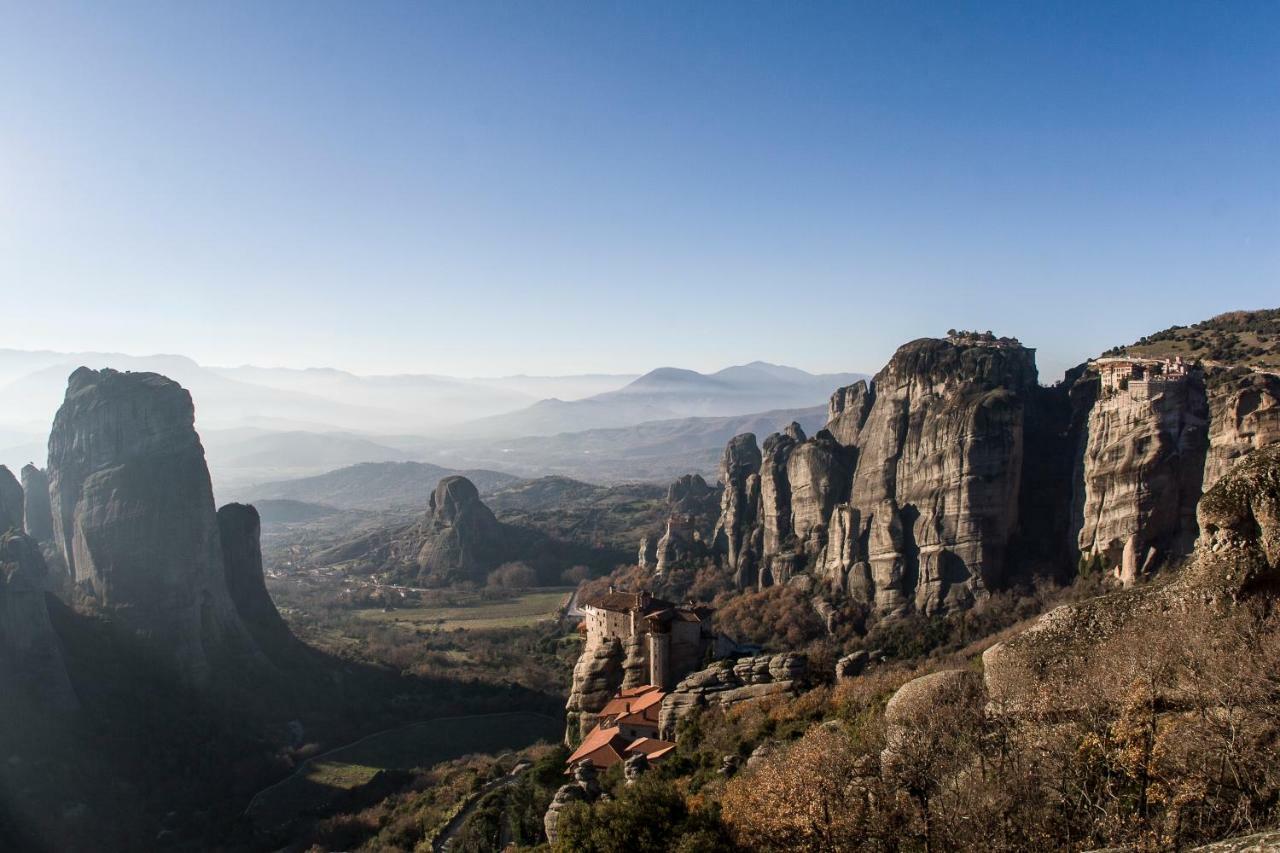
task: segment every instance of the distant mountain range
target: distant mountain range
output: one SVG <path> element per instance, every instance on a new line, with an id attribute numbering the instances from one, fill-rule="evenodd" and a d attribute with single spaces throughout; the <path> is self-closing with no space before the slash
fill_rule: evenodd
<path id="1" fill-rule="evenodd" d="M 547 399 L 520 410 L 467 423 L 467 435 L 472 438 L 546 436 L 586 430 L 632 426 L 641 423 L 695 417 L 727 417 L 791 408 L 807 408 L 825 403 L 834 389 L 868 377 L 864 374 L 846 373 L 813 375 L 797 369 L 758 361 L 709 374 L 669 367 L 656 369 L 619 388 L 574 401 Z"/>
<path id="2" fill-rule="evenodd" d="M 667 366 L 642 375 L 514 376 L 491 378 L 460 378 L 421 374 L 362 376 L 332 368 L 207 367 L 181 355 L 134 356 L 116 353 L 0 350 L 0 462 L 16 470 L 26 462 L 45 463 L 48 429 L 64 395 L 67 376 L 78 366 L 162 373 L 190 391 L 215 486 L 220 495 L 242 494 L 251 484 L 307 477 L 361 463 L 436 462 L 455 468 L 490 467 L 532 477 L 552 473 L 608 481 L 662 479 L 683 465 L 697 463 L 686 470 L 706 470 L 709 449 L 724 445 L 724 430 L 767 420 L 770 431 L 796 417 L 809 429 L 816 417 L 806 410 L 823 405 L 834 389 L 862 377 L 851 373 L 816 375 L 759 361 L 706 374 Z"/>

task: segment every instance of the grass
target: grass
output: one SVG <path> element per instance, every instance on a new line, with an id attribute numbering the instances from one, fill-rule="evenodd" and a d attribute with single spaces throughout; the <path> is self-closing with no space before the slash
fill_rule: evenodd
<path id="1" fill-rule="evenodd" d="M 400 609 L 386 611 L 377 608 L 354 611 L 359 619 L 415 629 L 427 628 L 475 630 L 501 628 L 526 627 L 555 618 L 566 598 L 572 591 L 572 587 L 536 589 L 511 599 L 485 601 L 477 595 L 471 603 Z"/>
<path id="2" fill-rule="evenodd" d="M 526 711 L 505 714 L 479 715 L 426 721 L 379 733 L 307 761 L 294 774 L 278 784 L 259 793 L 250 804 L 248 813 L 261 828 L 284 826 L 301 814 L 321 812 L 340 803 L 345 795 L 374 781 L 382 771 L 408 770 L 427 767 L 470 754 L 488 754 L 521 749 L 540 741 L 557 742 L 563 732 L 563 721 Z"/>

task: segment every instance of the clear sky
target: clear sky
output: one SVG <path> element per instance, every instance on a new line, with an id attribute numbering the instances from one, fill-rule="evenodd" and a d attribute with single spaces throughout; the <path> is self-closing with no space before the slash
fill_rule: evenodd
<path id="1" fill-rule="evenodd" d="M 1040 348 L 1042 379 L 1110 345 L 1229 309 L 1280 306 L 1280 2 L 753 3 L 749 2 L 30 2 L 0 2 L 0 347 L 183 353 L 209 364 L 334 365 L 366 372 L 510 373 L 631 372 L 666 364 L 705 370 L 758 358 L 820 371 L 878 369 L 900 342 L 957 327 L 991 329 Z"/>

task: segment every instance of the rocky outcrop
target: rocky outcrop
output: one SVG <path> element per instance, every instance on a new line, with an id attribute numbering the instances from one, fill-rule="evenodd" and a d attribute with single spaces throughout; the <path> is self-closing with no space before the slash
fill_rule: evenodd
<path id="1" fill-rule="evenodd" d="M 982 676 L 970 670 L 944 670 L 915 678 L 898 689 L 885 706 L 885 747 L 881 754 L 881 769 L 890 780 L 899 775 L 904 756 L 916 746 L 912 732 L 925 726 L 929 718 L 937 714 L 939 708 L 981 708 L 984 700 Z"/>
<path id="2" fill-rule="evenodd" d="M 266 588 L 260 543 L 261 524 L 258 511 L 252 506 L 232 502 L 220 508 L 216 514 L 224 561 L 227 587 L 235 610 L 259 649 L 278 667 L 298 662 L 304 647 L 294 636 L 277 609 Z"/>
<path id="3" fill-rule="evenodd" d="M 51 541 L 53 537 L 53 521 L 50 500 L 48 478 L 44 471 L 29 463 L 21 471 L 24 500 L 25 528 L 27 535 L 41 542 Z"/>
<path id="4" fill-rule="evenodd" d="M 1202 487 L 1206 492 L 1212 488 L 1237 459 L 1254 450 L 1280 443 L 1280 376 L 1242 369 L 1210 371 L 1205 380 L 1209 421 L 1208 448 L 1206 454 Z"/>
<path id="5" fill-rule="evenodd" d="M 762 530 L 758 523 L 760 508 L 760 473 L 762 457 L 754 435 L 747 432 L 730 440 L 722 456 L 719 471 L 720 480 L 723 485 L 720 515 L 714 536 L 715 547 L 724 556 L 737 588 L 742 589 L 756 585 L 759 556 L 762 545 Z"/>
<path id="6" fill-rule="evenodd" d="M 431 497 L 427 516 L 411 530 L 407 542 L 416 547 L 415 559 L 419 570 L 419 579 L 423 584 L 438 585 L 460 580 L 483 582 L 486 574 L 504 560 L 504 537 L 501 527 L 493 514 L 481 500 L 477 489 L 466 477 L 449 475 L 440 481 Z"/>
<path id="7" fill-rule="evenodd" d="M 1084 561 L 1100 562 L 1105 569 L 1117 571 L 1126 586 L 1170 556 L 1189 554 L 1196 537 L 1195 510 L 1204 473 L 1209 415 L 1202 378 L 1198 374 L 1176 381 L 1134 384 L 1126 389 L 1101 389 L 1088 414 L 1084 447 L 1076 478 L 1084 487 L 1077 497 L 1074 515 L 1078 520 L 1077 546 Z M 1090 375 L 1083 381 L 1098 382 Z"/>
<path id="8" fill-rule="evenodd" d="M 828 580 L 832 587 L 868 602 L 882 615 L 918 610 L 929 614 L 967 603 L 1003 581 L 1007 548 L 1018 523 L 1024 437 L 1024 412 L 1036 390 L 1034 352 L 1011 340 L 968 337 L 939 340 L 923 339 L 903 346 L 869 386 L 861 383 L 838 390 L 832 397 L 828 427 L 809 440 L 796 427 L 767 439 L 759 468 L 759 499 L 753 499 L 754 438 L 739 436 L 726 450 L 720 471 L 725 488 L 717 543 L 735 577 L 747 580 L 743 565 L 758 567 L 758 584 L 784 583 L 796 572 L 808 570 Z"/>
<path id="9" fill-rule="evenodd" d="M 704 478 L 697 474 L 687 474 L 680 477 L 668 487 L 667 502 L 671 512 L 696 516 L 715 516 L 717 509 L 718 491 L 714 486 L 707 484 Z"/>
<path id="10" fill-rule="evenodd" d="M 772 696 L 795 694 L 808 684 L 808 658 L 800 653 L 789 652 L 744 658 L 735 661 L 719 661 L 707 668 L 688 675 L 663 699 L 659 721 L 660 737 L 674 741 L 679 721 L 697 709 L 712 706 L 722 707 Z"/>
<path id="11" fill-rule="evenodd" d="M 642 569 L 650 569 L 655 567 L 657 558 L 657 548 L 654 538 L 650 536 L 645 536 L 641 540 L 638 550 L 637 557 L 637 565 Z"/>
<path id="12" fill-rule="evenodd" d="M 1219 605 L 1235 602 L 1259 589 L 1275 589 L 1280 582 L 1280 445 L 1256 451 L 1237 463 L 1199 502 L 1197 513 L 1201 535 L 1189 564 L 1168 584 L 1152 584 L 1053 609 L 1012 640 L 994 645 L 983 654 L 985 688 L 997 708 L 1017 708 L 1030 701 L 1026 698 L 1050 676 L 1067 680 L 1088 678 L 1093 657 L 1142 617 L 1158 618 L 1173 610 L 1206 603 Z"/>
<path id="13" fill-rule="evenodd" d="M 144 639 L 192 682 L 205 683 L 215 667 L 239 668 L 247 660 L 261 660 L 236 612 L 226 585 L 222 551 L 209 476 L 202 446 L 193 426 L 194 412 L 190 395 L 176 383 L 160 375 L 80 368 L 71 375 L 64 401 L 55 418 L 49 442 L 49 474 L 55 538 L 78 592 L 118 623 Z"/>
<path id="14" fill-rule="evenodd" d="M 25 514 L 23 489 L 18 481 L 6 466 L 0 464 L 0 533 L 10 530 L 23 531 Z"/>
<path id="15" fill-rule="evenodd" d="M 563 786 L 557 790 L 547 811 L 544 815 L 544 830 L 548 843 L 554 847 L 559 837 L 558 826 L 562 810 L 571 803 L 578 802 L 590 803 L 600 798 L 602 791 L 598 781 L 596 769 L 589 759 L 583 759 L 572 769 L 573 781 Z M 628 784 L 632 781 L 629 777 Z"/>
<path id="16" fill-rule="evenodd" d="M 78 704 L 66 670 L 59 641 L 50 622 L 45 595 L 46 567 L 37 542 L 23 534 L 13 531 L 0 534 L 0 708 L 10 703 L 23 704 L 43 713 L 73 711 Z"/>
<path id="17" fill-rule="evenodd" d="M 566 742 L 574 746 L 596 723 L 598 713 L 623 684 L 625 671 L 624 667 L 625 655 L 621 641 L 611 638 L 592 645 L 584 650 L 574 668 L 569 698 L 566 704 Z"/>

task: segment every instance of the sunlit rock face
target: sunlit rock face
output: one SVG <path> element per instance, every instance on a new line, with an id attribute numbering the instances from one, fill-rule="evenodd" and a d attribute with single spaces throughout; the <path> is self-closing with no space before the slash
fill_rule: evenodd
<path id="1" fill-rule="evenodd" d="M 195 428 L 192 398 L 180 385 L 160 375 L 80 368 L 71 375 L 64 401 L 55 418 L 49 444 L 49 474 L 54 536 L 77 591 L 114 620 L 148 641 L 192 682 L 206 682 L 214 668 L 258 655 L 236 612 L 226 585 L 222 550 L 208 470 Z"/>
<path id="2" fill-rule="evenodd" d="M 831 399 L 829 427 L 809 439 L 797 430 L 769 437 L 758 468 L 759 500 L 753 498 L 754 442 L 740 437 L 731 442 L 721 466 L 725 491 L 718 543 L 735 573 L 754 559 L 760 585 L 786 582 L 795 572 L 808 570 L 884 613 L 935 612 L 966 604 L 1003 578 L 1006 547 L 1017 524 L 1024 444 L 1024 412 L 1037 385 L 1033 351 L 1009 340 L 956 339 L 915 341 L 902 347 L 869 387 L 862 383 L 838 390 Z"/>
<path id="3" fill-rule="evenodd" d="M 1200 495 L 1204 470 L 1209 416 L 1203 383 L 1197 376 L 1178 381 L 1134 388 L 1100 390 L 1089 412 L 1078 478 L 1084 489 L 1076 497 L 1077 547 L 1086 560 L 1097 558 L 1109 569 L 1118 570 L 1125 583 L 1132 583 L 1138 575 L 1172 554 L 1188 554 L 1196 538 L 1195 507 Z"/>

